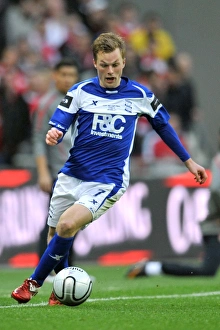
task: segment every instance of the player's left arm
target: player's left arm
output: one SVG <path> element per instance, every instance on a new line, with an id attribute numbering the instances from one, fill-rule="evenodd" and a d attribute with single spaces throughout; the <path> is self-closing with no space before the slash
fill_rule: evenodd
<path id="1" fill-rule="evenodd" d="M 198 183 L 203 184 L 206 180 L 208 176 L 204 168 L 192 160 L 190 155 L 185 148 L 181 142 L 178 135 L 169 122 L 170 117 L 168 112 L 155 96 L 152 92 L 151 98 L 148 96 L 147 100 L 149 105 L 145 107 L 148 109 L 148 115 L 145 114 L 146 117 L 151 124 L 153 128 L 161 138 L 168 146 L 182 161 L 188 169 L 194 176 L 194 178 Z"/>
<path id="2" fill-rule="evenodd" d="M 206 180 L 208 176 L 204 168 L 198 164 L 194 161 L 192 159 L 190 155 L 182 144 L 176 132 L 173 128 L 169 123 L 158 125 L 158 127 L 153 127 L 162 139 L 179 158 L 183 161 L 185 165 L 188 169 L 194 176 L 194 178 L 199 184 L 203 184 Z"/>
<path id="3" fill-rule="evenodd" d="M 190 158 L 184 162 L 185 165 L 188 169 L 194 176 L 194 180 L 200 184 L 204 184 L 208 177 L 208 176 L 204 168 L 198 164 Z"/>

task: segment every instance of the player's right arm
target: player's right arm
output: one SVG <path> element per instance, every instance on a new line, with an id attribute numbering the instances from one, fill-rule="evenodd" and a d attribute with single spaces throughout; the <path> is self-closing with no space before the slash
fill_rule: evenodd
<path id="1" fill-rule="evenodd" d="M 58 144 L 59 140 L 61 140 L 63 137 L 63 132 L 59 130 L 55 127 L 51 127 L 53 128 L 49 129 L 46 135 L 46 139 L 45 140 L 48 145 L 53 146 Z"/>
<path id="2" fill-rule="evenodd" d="M 74 92 L 70 90 L 63 99 L 58 106 L 50 119 L 49 123 L 52 127 L 53 128 L 49 129 L 46 135 L 46 139 L 45 139 L 47 144 L 53 146 L 61 142 L 64 136 L 68 130 L 71 124 L 75 121 L 76 115 L 78 108 L 76 104 L 76 100 L 73 97 Z"/>

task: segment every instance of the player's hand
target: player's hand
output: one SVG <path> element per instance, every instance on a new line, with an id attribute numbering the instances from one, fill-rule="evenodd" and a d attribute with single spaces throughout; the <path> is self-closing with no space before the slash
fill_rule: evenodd
<path id="1" fill-rule="evenodd" d="M 63 132 L 54 127 L 53 127 L 49 130 L 48 131 L 46 135 L 46 139 L 45 140 L 47 144 L 53 146 L 57 144 L 59 139 L 60 140 L 63 136 Z"/>
<path id="2" fill-rule="evenodd" d="M 208 176 L 204 168 L 198 164 L 196 163 L 190 158 L 185 163 L 186 166 L 193 175 L 194 173 L 194 180 L 200 184 L 204 184 L 208 177 Z"/>

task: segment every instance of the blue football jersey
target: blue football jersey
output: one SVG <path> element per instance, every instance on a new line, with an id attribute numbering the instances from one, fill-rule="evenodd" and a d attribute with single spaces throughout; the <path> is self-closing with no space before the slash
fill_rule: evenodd
<path id="1" fill-rule="evenodd" d="M 140 116 L 146 116 L 154 129 L 159 133 L 161 129 L 167 126 L 170 117 L 168 113 L 152 92 L 142 85 L 123 76 L 120 84 L 117 88 L 111 89 L 107 89 L 100 86 L 98 77 L 96 77 L 76 84 L 72 87 L 58 106 L 51 119 L 49 124 L 65 132 L 71 127 L 72 148 L 70 150 L 70 156 L 60 171 L 67 175 L 72 176 L 84 181 L 92 181 L 104 183 L 113 183 L 119 188 L 127 188 L 129 181 L 129 159 L 132 149 L 134 140 L 137 121 Z M 188 156 L 176 137 L 176 148 L 175 153 L 179 151 L 183 153 L 183 158 Z"/>

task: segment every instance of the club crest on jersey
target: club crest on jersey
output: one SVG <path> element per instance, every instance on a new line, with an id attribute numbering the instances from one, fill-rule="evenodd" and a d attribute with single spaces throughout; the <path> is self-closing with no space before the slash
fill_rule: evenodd
<path id="1" fill-rule="evenodd" d="M 60 104 L 62 106 L 66 108 L 69 108 L 72 101 L 73 97 L 72 97 L 68 95 L 66 95 L 65 98 L 63 98 Z"/>
<path id="2" fill-rule="evenodd" d="M 130 112 L 131 114 L 132 110 L 132 102 L 130 100 L 126 99 L 125 100 L 125 111 Z"/>

